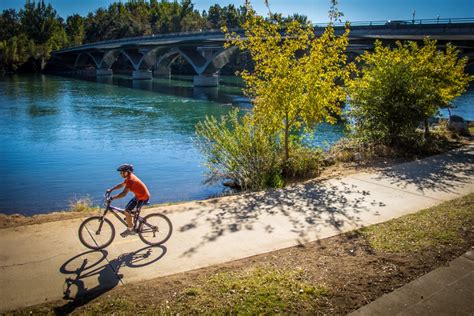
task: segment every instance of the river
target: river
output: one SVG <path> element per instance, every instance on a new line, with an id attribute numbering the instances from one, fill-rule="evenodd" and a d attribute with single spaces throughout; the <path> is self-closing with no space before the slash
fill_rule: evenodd
<path id="1" fill-rule="evenodd" d="M 237 78 L 224 77 L 219 88 L 192 88 L 191 77 L 176 77 L 172 80 L 134 81 L 126 77 L 118 76 L 91 81 L 47 75 L 17 75 L 0 78 L 0 142 L 0 173 L 3 179 L 0 194 L 0 213 L 19 213 L 30 215 L 67 209 L 70 202 L 79 198 L 90 197 L 97 205 L 106 189 L 122 181 L 115 169 L 121 163 L 131 163 L 135 165 L 136 173 L 149 187 L 153 204 L 188 200 L 203 199 L 221 194 L 224 189 L 220 184 L 209 185 L 204 183 L 206 170 L 202 156 L 194 144 L 195 124 L 210 115 L 222 116 L 236 106 L 245 111 L 249 109 L 249 104 L 241 91 L 241 83 Z M 318 129 L 314 142 L 325 147 L 338 140 L 343 134 L 343 127 L 323 125 Z M 474 120 L 473 109 L 474 91 L 470 90 L 461 100 L 460 112 Z M 116 202 L 121 206 L 127 202 L 126 198 Z"/>

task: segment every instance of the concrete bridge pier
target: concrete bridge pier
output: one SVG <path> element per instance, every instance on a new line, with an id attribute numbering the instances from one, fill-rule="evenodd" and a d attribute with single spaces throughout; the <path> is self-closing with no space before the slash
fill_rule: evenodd
<path id="1" fill-rule="evenodd" d="M 113 73 L 112 69 L 96 69 L 96 76 L 112 76 L 113 74 Z"/>
<path id="2" fill-rule="evenodd" d="M 149 80 L 153 78 L 151 70 L 134 70 L 132 74 L 132 78 L 135 80 Z"/>
<path id="3" fill-rule="evenodd" d="M 219 77 L 218 73 L 213 73 L 215 74 L 203 74 L 195 75 L 193 79 L 193 85 L 196 87 L 218 87 Z"/>
<path id="4" fill-rule="evenodd" d="M 166 66 L 159 66 L 161 67 L 157 67 L 154 71 L 153 69 L 153 77 L 165 78 L 169 78 L 171 75 L 171 71 L 170 67 Z"/>

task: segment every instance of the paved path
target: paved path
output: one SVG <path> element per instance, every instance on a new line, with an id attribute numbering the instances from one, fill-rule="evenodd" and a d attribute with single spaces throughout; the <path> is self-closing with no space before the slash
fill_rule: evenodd
<path id="1" fill-rule="evenodd" d="M 319 183 L 315 181 L 293 186 L 285 189 L 176 205 L 146 210 L 166 212 L 174 224 L 174 232 L 170 240 L 162 247 L 148 248 L 135 236 L 124 239 L 118 236 L 112 245 L 102 252 L 89 251 L 81 245 L 77 237 L 77 230 L 81 220 L 71 220 L 0 230 L 0 312 L 60 298 L 64 296 L 73 297 L 78 293 L 83 294 L 141 280 L 163 276 L 230 261 L 336 235 L 359 227 L 381 222 L 474 192 L 474 145 L 441 155 L 388 168 L 378 173 L 361 173 Z"/>
<path id="2" fill-rule="evenodd" d="M 400 288 L 384 296 L 350 314 L 350 316 L 363 316 L 382 315 L 386 316 L 397 315 L 463 315 L 470 316 L 474 315 L 474 250 L 469 252 L 450 262 L 448 266 L 439 268 Z"/>

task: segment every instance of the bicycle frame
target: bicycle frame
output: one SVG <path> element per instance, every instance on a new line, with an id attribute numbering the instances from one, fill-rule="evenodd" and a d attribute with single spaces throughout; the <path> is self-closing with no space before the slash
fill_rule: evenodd
<path id="1" fill-rule="evenodd" d="M 110 192 L 106 192 L 104 196 L 105 200 L 105 206 L 104 213 L 101 215 L 102 219 L 98 229 L 98 233 L 100 233 L 103 224 L 103 220 L 108 212 L 110 211 L 124 226 L 128 227 L 128 223 L 116 212 L 123 214 L 121 215 L 125 215 L 126 210 L 112 205 L 111 204 L 110 196 L 111 194 Z M 133 229 L 137 230 L 138 228 L 139 223 L 143 222 L 143 223 L 151 228 L 153 228 L 153 226 L 148 224 L 144 218 L 140 216 L 141 208 L 140 209 L 136 209 L 138 210 L 132 214 L 133 218 Z"/>
<path id="2" fill-rule="evenodd" d="M 105 200 L 105 207 L 104 212 L 102 215 L 102 220 L 99 226 L 99 233 L 102 228 L 102 223 L 105 221 L 103 220 L 109 211 L 111 213 L 126 227 L 128 227 L 128 226 L 127 222 L 123 219 L 123 217 L 116 213 L 119 213 L 123 215 L 125 215 L 126 211 L 122 208 L 111 205 L 112 201 L 110 199 L 110 193 L 106 192 L 104 196 Z M 137 228 L 138 223 L 144 221 L 143 217 L 140 216 L 140 214 L 141 208 L 134 213 L 136 214 L 131 214 L 129 215 L 133 215 L 133 229 L 137 229 L 138 227 Z"/>

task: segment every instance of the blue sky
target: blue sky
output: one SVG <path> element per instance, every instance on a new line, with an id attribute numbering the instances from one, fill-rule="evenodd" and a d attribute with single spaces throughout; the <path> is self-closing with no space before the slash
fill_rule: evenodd
<path id="1" fill-rule="evenodd" d="M 474 0 L 390 0 L 339 0 L 339 8 L 344 14 L 346 19 L 350 21 L 367 21 L 411 19 L 414 10 L 416 19 L 435 19 L 438 15 L 442 18 L 459 18 L 474 17 Z M 327 12 L 329 8 L 330 0 L 270 0 L 270 7 L 272 11 L 290 15 L 294 13 L 305 14 L 312 22 L 328 22 Z M 100 7 L 106 7 L 115 0 L 45 0 L 51 3 L 61 16 L 65 18 L 69 15 L 76 13 L 83 15 Z M 211 0 L 193 0 L 194 7 L 200 11 L 208 9 L 210 5 L 217 3 L 223 6 L 230 4 L 241 6 L 245 1 Z M 12 8 L 19 9 L 24 6 L 25 0 L 0 0 L 0 9 Z M 259 13 L 263 14 L 267 12 L 262 0 L 255 0 L 251 2 Z"/>

